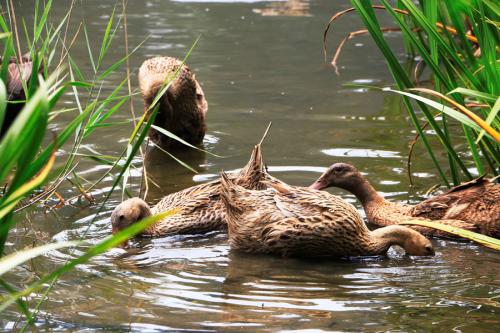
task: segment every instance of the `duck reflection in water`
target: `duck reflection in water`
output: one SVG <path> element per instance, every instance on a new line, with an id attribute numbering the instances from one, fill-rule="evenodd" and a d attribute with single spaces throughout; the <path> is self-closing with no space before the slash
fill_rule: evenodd
<path id="1" fill-rule="evenodd" d="M 168 153 L 157 147 L 153 146 L 149 146 L 146 150 L 144 161 L 143 180 L 141 184 L 141 193 L 143 193 L 146 202 L 155 203 L 163 197 L 167 195 L 198 184 L 193 179 L 194 173 L 176 160 L 177 159 L 193 168 L 198 172 L 202 172 L 206 170 L 207 159 L 205 152 L 197 150 L 187 147 L 184 149 L 179 148 L 175 149 L 168 149 Z M 170 156 L 171 155 L 175 156 L 175 159 Z"/>
<path id="2" fill-rule="evenodd" d="M 257 8 L 253 9 L 253 12 L 264 16 L 311 16 L 309 11 L 310 7 L 309 0 L 290 0 L 286 1 L 273 1 L 265 5 L 265 8 Z"/>

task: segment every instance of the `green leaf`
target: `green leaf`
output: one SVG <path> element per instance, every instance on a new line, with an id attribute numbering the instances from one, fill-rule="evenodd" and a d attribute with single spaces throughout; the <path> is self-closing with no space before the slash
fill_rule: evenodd
<path id="1" fill-rule="evenodd" d="M 392 92 L 397 94 L 404 95 L 424 103 L 429 106 L 452 117 L 462 123 L 478 131 L 482 130 L 477 124 L 461 113 L 447 106 L 440 103 L 424 97 L 414 94 L 387 88 L 383 90 L 385 91 Z"/>
<path id="2" fill-rule="evenodd" d="M 168 155 L 177 162 L 184 167 L 196 174 L 199 172 L 197 171 L 186 163 L 176 157 L 167 151 L 162 148 L 158 145 L 154 143 L 153 143 L 157 148 L 163 152 Z"/>
<path id="3" fill-rule="evenodd" d="M 423 221 L 406 221 L 398 224 L 405 225 L 417 225 L 431 228 L 447 232 L 451 234 L 459 236 L 473 241 L 485 246 L 496 250 L 500 250 L 500 240 L 492 237 L 455 227 L 448 225 L 442 224 L 437 222 Z"/>
<path id="4" fill-rule="evenodd" d="M 473 90 L 460 87 L 449 92 L 448 95 L 452 94 L 457 93 L 468 96 L 475 97 L 480 100 L 495 102 L 496 98 L 491 94 L 474 90 Z"/>
<path id="5" fill-rule="evenodd" d="M 80 242 L 72 241 L 62 242 L 46 244 L 41 246 L 33 247 L 35 248 L 26 249 L 16 252 L 10 254 L 1 258 L 0 259 L 0 276 L 11 270 L 21 264 L 29 260 L 46 253 L 55 250 L 67 247 L 72 247 L 80 244 Z"/>
<path id="6" fill-rule="evenodd" d="M 100 53 L 99 54 L 97 68 L 100 68 L 101 63 L 105 55 L 110 44 L 110 41 L 108 41 L 115 14 L 116 7 L 114 7 L 111 15 L 109 19 L 101 45 Z"/>
<path id="7" fill-rule="evenodd" d="M 485 121 L 486 123 L 490 125 L 497 119 L 497 115 L 500 109 L 500 96 L 496 101 L 493 107 L 489 113 Z M 482 129 L 477 138 L 476 143 L 478 143 L 482 138 L 486 132 L 484 129 Z"/>
<path id="8" fill-rule="evenodd" d="M 7 296 L 5 301 L 0 306 L 0 313 L 3 311 L 21 297 L 26 296 L 40 288 L 46 283 L 55 279 L 77 266 L 86 262 L 93 257 L 121 244 L 128 239 L 138 234 L 148 226 L 169 216 L 176 214 L 179 210 L 173 209 L 168 211 L 146 218 L 107 238 L 95 245 L 91 247 L 82 255 L 68 262 L 62 266 L 54 270 L 50 273 L 44 276 L 23 290 L 11 295 Z"/>
<path id="9" fill-rule="evenodd" d="M 217 157 L 221 158 L 221 156 L 215 154 L 195 146 L 182 139 L 169 131 L 163 128 L 159 127 L 155 125 L 150 126 L 164 135 L 169 137 L 189 147 L 206 153 L 215 157 Z"/>
<path id="10" fill-rule="evenodd" d="M 0 129 L 2 128 L 4 119 L 5 117 L 5 113 L 7 105 L 7 93 L 5 85 L 3 81 L 1 79 L 0 82 Z M 0 183 L 2 181 L 1 177 L 0 179 Z"/>
<path id="11" fill-rule="evenodd" d="M 22 184 L 19 187 L 11 186 L 7 194 L 3 196 L 0 200 L 0 220 L 12 211 L 15 206 L 20 200 L 36 188 L 42 184 L 46 179 L 54 163 L 55 159 L 55 150 L 52 155 L 48 162 L 33 179 Z M 0 226 L 0 232 L 3 228 L 3 226 Z"/>

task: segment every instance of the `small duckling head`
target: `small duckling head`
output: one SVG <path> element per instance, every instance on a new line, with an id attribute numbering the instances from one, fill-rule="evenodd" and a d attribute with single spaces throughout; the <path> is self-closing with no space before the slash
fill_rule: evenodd
<path id="1" fill-rule="evenodd" d="M 116 233 L 137 222 L 144 218 L 152 215 L 150 208 L 147 203 L 143 200 L 139 198 L 132 198 L 123 202 L 115 208 L 111 216 L 112 230 L 112 234 Z"/>
<path id="2" fill-rule="evenodd" d="M 361 173 L 353 166 L 349 164 L 345 163 L 335 163 L 328 168 L 309 188 L 313 189 L 322 190 L 331 186 L 342 188 L 347 190 L 351 190 L 356 187 L 361 183 L 365 181 Z"/>

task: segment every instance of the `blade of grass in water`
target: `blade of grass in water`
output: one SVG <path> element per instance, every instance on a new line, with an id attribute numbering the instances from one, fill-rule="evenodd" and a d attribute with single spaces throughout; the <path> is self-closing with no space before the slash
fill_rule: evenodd
<path id="1" fill-rule="evenodd" d="M 370 2 L 368 1 L 352 0 L 353 5 L 359 13 L 362 20 L 372 36 L 375 42 L 380 49 L 386 59 L 393 77 L 401 91 L 402 90 L 413 86 L 408 76 L 403 69 L 387 43 L 384 39 Z M 444 183 L 448 186 L 448 180 L 436 158 L 433 150 L 419 124 L 418 118 L 409 100 L 404 96 L 403 101 L 408 111 L 413 124 L 420 136 L 432 161 Z"/>
<path id="2" fill-rule="evenodd" d="M 215 157 L 219 157 L 220 158 L 221 156 L 215 154 L 195 146 L 187 142 L 169 131 L 163 128 L 159 127 L 155 125 L 152 125 L 152 129 L 153 128 L 158 131 L 164 135 L 169 137 L 183 144 L 184 145 L 196 150 L 204 152 Z"/>
<path id="3" fill-rule="evenodd" d="M 177 213 L 178 209 L 174 209 L 152 216 L 146 218 L 107 238 L 95 245 L 89 248 L 83 255 L 71 260 L 62 266 L 56 269 L 50 273 L 42 277 L 28 287 L 22 290 L 3 298 L 3 302 L 0 306 L 0 313 L 12 304 L 18 299 L 34 292 L 40 288 L 45 284 L 57 278 L 63 274 L 69 271 L 78 265 L 86 262 L 92 258 L 104 252 L 121 244 L 130 238 L 138 234 L 147 227 L 152 224 L 167 217 Z"/>
<path id="4" fill-rule="evenodd" d="M 2 128 L 5 116 L 5 113 L 7 105 L 7 93 L 5 85 L 3 80 L 0 80 L 0 129 Z M 1 182 L 1 177 L 0 180 Z"/>
<path id="5" fill-rule="evenodd" d="M 72 247 L 81 243 L 79 242 L 73 242 L 69 241 L 65 242 L 51 243 L 15 252 L 1 258 L 0 259 L 0 276 L 1 276 L 12 269 L 22 264 L 27 261 L 51 251 L 59 249 L 66 247 Z"/>
<path id="6" fill-rule="evenodd" d="M 451 234 L 459 236 L 473 241 L 478 243 L 482 245 L 496 250 L 500 250 L 500 240 L 498 239 L 481 234 L 448 225 L 445 225 L 437 222 L 423 221 L 406 221 L 399 224 L 406 225 L 417 225 L 431 228 L 447 232 Z"/>

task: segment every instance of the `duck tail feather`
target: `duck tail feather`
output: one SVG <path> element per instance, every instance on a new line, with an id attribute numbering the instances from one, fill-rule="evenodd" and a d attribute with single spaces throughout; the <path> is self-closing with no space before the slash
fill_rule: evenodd
<path id="1" fill-rule="evenodd" d="M 261 139 L 258 144 L 258 145 L 262 145 L 263 142 L 267 136 L 268 133 L 272 125 L 272 122 L 270 121 Z"/>

